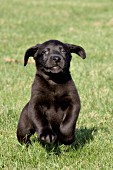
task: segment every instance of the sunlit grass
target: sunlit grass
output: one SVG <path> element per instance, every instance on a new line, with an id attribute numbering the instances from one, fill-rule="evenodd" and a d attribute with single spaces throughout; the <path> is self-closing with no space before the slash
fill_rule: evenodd
<path id="1" fill-rule="evenodd" d="M 0 155 L 0 168 L 6 170 L 33 170 L 37 169 L 42 170 L 48 169 L 53 170 L 57 169 L 60 170 L 96 170 L 112 170 L 113 166 L 112 162 L 113 158 L 113 107 L 113 51 L 112 45 L 113 37 L 113 4 L 112 0 L 105 1 L 89 0 L 82 1 L 80 0 L 75 1 L 73 0 L 59 0 L 55 1 L 51 0 L 47 1 L 45 0 L 39 1 L 35 0 L 31 1 L 19 0 L 21 1 L 13 0 L 9 3 L 9 0 L 4 0 L 0 6 L 0 86 Z M 64 42 L 80 45 L 86 50 L 87 57 L 84 61 L 79 56 L 73 54 L 70 71 L 77 87 L 81 100 L 82 109 L 78 120 L 76 134 L 76 140 L 71 146 L 59 145 L 47 146 L 43 147 L 37 140 L 37 135 L 32 136 L 32 145 L 28 148 L 19 144 L 16 138 L 16 128 L 19 116 L 22 109 L 30 97 L 30 90 L 32 82 L 34 78 L 35 70 L 34 64 L 29 64 L 25 68 L 22 63 L 24 54 L 27 48 L 38 43 L 48 40 L 49 39 L 58 39 Z M 17 59 L 20 63 L 6 63 L 4 58 L 10 58 Z"/>

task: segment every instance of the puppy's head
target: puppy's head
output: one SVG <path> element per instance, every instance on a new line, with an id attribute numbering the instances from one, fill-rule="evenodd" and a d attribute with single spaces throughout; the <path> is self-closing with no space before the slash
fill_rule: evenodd
<path id="1" fill-rule="evenodd" d="M 40 44 L 38 44 L 28 49 L 25 54 L 24 59 L 24 66 L 26 66 L 29 58 L 31 56 L 33 57 L 36 63 L 37 70 L 41 70 L 45 72 L 46 73 L 58 73 L 68 71 L 69 69 L 71 58 L 72 58 L 71 53 L 75 53 L 80 56 L 80 57 L 84 59 L 86 58 L 86 54 L 84 49 L 81 47 L 76 45 L 68 44 L 63 43 L 57 40 L 50 40 Z"/>

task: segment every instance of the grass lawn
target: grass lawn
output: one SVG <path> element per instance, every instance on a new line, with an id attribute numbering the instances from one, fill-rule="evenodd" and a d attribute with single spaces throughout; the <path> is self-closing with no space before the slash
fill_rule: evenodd
<path id="1" fill-rule="evenodd" d="M 0 4 L 0 169 L 7 170 L 87 170 L 113 170 L 113 1 L 111 0 L 75 0 L 47 0 L 26 0 L 11 0 L 13 1 L 5 0 Z M 35 134 L 32 138 L 32 145 L 27 149 L 19 144 L 16 137 L 16 128 L 20 113 L 23 107 L 30 97 L 30 90 L 32 82 L 34 78 L 35 70 L 34 64 L 29 64 L 24 68 L 22 61 L 26 49 L 38 43 L 44 42 L 49 39 L 57 39 L 67 43 L 71 43 L 81 45 L 86 50 L 87 58 L 83 60 L 73 53 L 73 57 L 70 70 L 77 87 L 81 100 L 82 107 L 77 124 L 76 136 L 76 140 L 72 145 L 68 146 L 63 145 L 42 147 L 37 141 L 37 137 Z M 5 62 L 4 58 L 9 58 L 19 60 L 19 63 L 9 63 Z"/>

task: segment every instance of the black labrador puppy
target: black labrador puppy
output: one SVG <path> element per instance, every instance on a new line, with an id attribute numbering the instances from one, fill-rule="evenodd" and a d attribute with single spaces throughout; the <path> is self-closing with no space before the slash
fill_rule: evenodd
<path id="1" fill-rule="evenodd" d="M 76 122 L 79 114 L 80 108 L 80 99 L 76 88 L 70 74 L 69 70 L 71 58 L 72 58 L 71 53 L 75 53 L 85 60 L 86 54 L 83 48 L 79 46 L 70 44 L 66 44 L 61 42 L 57 40 L 50 40 L 40 44 L 38 44 L 28 49 L 25 54 L 24 61 L 24 66 L 26 66 L 29 58 L 31 55 L 34 59 L 36 64 L 36 69 L 37 69 L 33 85 L 32 86 L 31 97 L 28 103 L 26 104 L 21 113 L 17 129 L 17 137 L 19 142 L 29 144 L 30 142 L 30 136 L 36 132 L 37 132 L 40 140 L 47 143 L 54 143 L 55 141 L 59 141 L 64 144 L 70 144 L 74 141 L 75 137 L 75 133 Z"/>

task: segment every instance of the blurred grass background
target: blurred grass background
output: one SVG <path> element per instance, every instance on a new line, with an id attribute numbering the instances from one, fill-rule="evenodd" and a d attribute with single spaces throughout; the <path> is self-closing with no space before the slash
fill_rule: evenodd
<path id="1" fill-rule="evenodd" d="M 0 168 L 6 170 L 10 169 L 15 170 L 33 170 L 38 169 L 43 170 L 48 169 L 52 170 L 56 169 L 61 170 L 107 170 L 113 170 L 113 165 L 112 163 L 113 157 L 112 149 L 113 151 L 113 50 L 112 46 L 113 38 L 113 0 L 98 0 L 84 0 L 57 0 L 55 1 L 51 0 L 45 1 L 47 0 L 18 0 L 11 0 L 13 1 L 3 0 L 0 6 L 0 86 L 0 164 Z M 26 65 L 28 67 L 23 67 L 23 63 L 9 63 L 5 62 L 4 58 L 16 59 L 22 61 L 26 49 L 38 43 L 41 43 L 50 39 L 57 39 L 64 42 L 80 45 L 86 50 L 87 58 L 83 60 L 73 53 L 73 57 L 70 70 L 78 90 L 81 99 L 82 109 L 77 124 L 76 139 L 75 143 L 69 146 L 60 145 L 58 146 L 46 146 L 44 149 L 36 140 L 36 136 L 33 137 L 32 144 L 27 150 L 25 146 L 20 146 L 16 138 L 16 127 L 21 110 L 29 99 L 31 85 L 34 78 L 35 68 L 33 64 Z"/>

